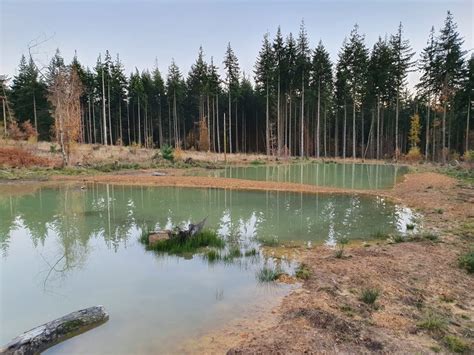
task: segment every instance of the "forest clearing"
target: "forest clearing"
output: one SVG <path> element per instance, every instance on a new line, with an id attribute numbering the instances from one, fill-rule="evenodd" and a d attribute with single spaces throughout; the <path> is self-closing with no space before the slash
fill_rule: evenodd
<path id="1" fill-rule="evenodd" d="M 262 8 L 265 2 L 124 2 L 115 7 L 105 2 L 16 2 L 5 0 L 0 5 L 2 47 L 0 149 L 0 354 L 204 354 L 395 353 L 474 353 L 474 133 L 471 116 L 474 103 L 474 62 L 471 2 L 433 2 L 413 1 L 408 9 L 398 1 L 374 2 L 276 2 Z M 168 61 L 167 73 L 162 72 L 161 57 Z M 146 69 L 149 58 L 154 58 L 152 69 Z"/>

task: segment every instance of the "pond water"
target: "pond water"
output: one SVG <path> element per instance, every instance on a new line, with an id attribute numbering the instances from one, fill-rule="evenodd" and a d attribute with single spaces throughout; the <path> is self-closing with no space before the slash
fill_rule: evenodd
<path id="1" fill-rule="evenodd" d="M 205 174 L 209 176 L 255 180 L 282 182 L 288 182 L 321 186 L 351 189 L 385 189 L 393 187 L 397 180 L 407 172 L 408 168 L 395 165 L 369 164 L 351 164 L 313 162 L 309 163 L 303 163 L 272 165 L 262 165 L 239 167 L 235 166 L 231 166 Z"/>
<path id="2" fill-rule="evenodd" d="M 264 263 L 274 263 L 260 256 L 239 258 L 233 262 L 209 264 L 201 254 L 186 258 L 147 251 L 138 240 L 143 228 L 167 227 L 208 217 L 207 227 L 216 229 L 223 238 L 238 240 L 242 248 L 257 244 L 256 237 L 275 236 L 282 240 L 298 240 L 332 243 L 340 235 L 356 238 L 366 238 L 374 231 L 401 232 L 413 216 L 409 210 L 377 198 L 366 198 L 349 195 L 310 195 L 276 192 L 254 192 L 199 189 L 88 185 L 84 191 L 77 186 L 64 185 L 53 188 L 39 187 L 28 194 L 19 195 L 2 192 L 0 200 L 0 344 L 4 344 L 21 332 L 78 309 L 100 304 L 105 305 L 111 319 L 102 326 L 50 349 L 45 353 L 155 353 L 170 352 L 185 338 L 194 337 L 204 330 L 220 326 L 260 305 L 267 299 L 287 292 L 288 286 L 265 287 L 257 282 L 255 275 Z M 294 265 L 285 263 L 282 268 L 291 272 Z"/>

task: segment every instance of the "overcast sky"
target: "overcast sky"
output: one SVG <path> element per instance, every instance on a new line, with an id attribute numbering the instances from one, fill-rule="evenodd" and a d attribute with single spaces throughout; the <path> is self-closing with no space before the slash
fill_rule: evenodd
<path id="1" fill-rule="evenodd" d="M 349 0 L 317 1 L 232 1 L 226 0 L 177 1 L 55 0 L 31 1 L 17 0 L 0 0 L 1 51 L 0 74 L 14 75 L 22 54 L 27 54 L 29 43 L 47 41 L 34 49 L 34 57 L 37 62 L 47 64 L 56 48 L 60 48 L 62 54 L 68 62 L 76 51 L 81 62 L 88 66 L 94 66 L 98 55 L 108 49 L 114 58 L 118 52 L 128 73 L 136 67 L 140 70 L 153 67 L 156 59 L 161 71 L 166 72 L 173 56 L 183 73 L 187 73 L 197 54 L 198 48 L 202 44 L 207 60 L 214 56 L 214 62 L 221 67 L 226 45 L 230 41 L 239 60 L 242 71 L 252 75 L 256 56 L 260 48 L 263 34 L 268 31 L 273 37 L 279 24 L 285 36 L 290 32 L 297 35 L 300 23 L 304 19 L 312 48 L 321 39 L 328 49 L 334 62 L 344 38 L 357 22 L 360 27 L 360 31 L 366 35 L 366 43 L 370 48 L 378 37 L 395 32 L 400 21 L 404 24 L 405 36 L 409 38 L 418 58 L 420 50 L 425 46 L 430 28 L 434 25 L 437 32 L 443 24 L 447 10 L 451 10 L 465 41 L 465 49 L 473 49 L 474 18 L 472 1 L 466 0 L 441 1 L 437 0 L 399 1 L 392 0 L 366 1 Z M 412 84 L 417 78 L 413 73 L 410 78 Z"/>

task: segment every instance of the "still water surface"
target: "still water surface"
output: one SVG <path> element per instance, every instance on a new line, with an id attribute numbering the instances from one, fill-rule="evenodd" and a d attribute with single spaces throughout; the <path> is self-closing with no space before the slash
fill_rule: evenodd
<path id="1" fill-rule="evenodd" d="M 313 162 L 309 163 L 303 163 L 272 165 L 247 166 L 241 167 L 233 166 L 229 166 L 224 169 L 197 174 L 205 174 L 209 176 L 265 181 L 286 182 L 350 189 L 370 189 L 370 190 L 391 188 L 408 170 L 407 167 L 385 164 L 351 164 Z"/>
<path id="2" fill-rule="evenodd" d="M 189 258 L 147 252 L 138 241 L 142 228 L 168 227 L 208 217 L 207 226 L 216 230 L 224 238 L 238 240 L 242 248 L 258 245 L 255 238 L 271 236 L 281 239 L 331 243 L 339 236 L 345 235 L 351 238 L 368 238 L 374 231 L 401 232 L 413 216 L 411 211 L 378 198 L 365 198 L 354 195 L 310 195 L 278 192 L 232 191 L 213 189 L 197 189 L 88 185 L 84 191 L 77 186 L 40 187 L 20 196 L 3 192 L 0 200 L 0 345 L 24 331 L 77 309 L 100 304 L 105 306 L 111 317 L 105 325 L 50 349 L 47 353 L 146 353 L 171 351 L 184 339 L 198 335 L 204 330 L 218 327 L 256 307 L 267 299 L 287 292 L 287 286 L 264 287 L 256 281 L 255 273 L 265 263 L 272 263 L 261 256 L 256 258 L 243 257 L 231 263 L 210 264 L 200 255 Z M 295 265 L 285 264 L 283 268 L 290 270 Z"/>

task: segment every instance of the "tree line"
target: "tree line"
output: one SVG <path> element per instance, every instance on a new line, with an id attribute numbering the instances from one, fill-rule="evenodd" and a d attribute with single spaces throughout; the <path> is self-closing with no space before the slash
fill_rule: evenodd
<path id="1" fill-rule="evenodd" d="M 4 123 L 6 135 L 11 124 L 30 121 L 39 134 L 40 139 L 110 145 L 137 145 L 150 148 L 168 145 L 185 149 L 234 153 L 260 152 L 278 156 L 322 157 L 399 158 L 401 154 L 415 153 L 427 159 L 444 162 L 469 150 L 472 137 L 469 124 L 472 106 L 474 81 L 474 55 L 468 57 L 452 14 L 448 11 L 444 24 L 438 32 L 432 27 L 425 46 L 417 60 L 401 24 L 394 34 L 381 37 L 369 48 L 357 24 L 343 41 L 336 63 L 332 63 L 328 51 L 321 41 L 312 49 L 303 21 L 297 35 L 284 35 L 279 27 L 273 39 L 266 33 L 256 60 L 253 79 L 240 70 L 238 59 L 229 42 L 221 63 L 212 57 L 207 62 L 202 47 L 186 76 L 173 59 L 164 77 L 156 64 L 152 70 L 135 70 L 127 76 L 118 53 L 114 59 L 108 51 L 98 57 L 95 68 L 84 67 L 75 55 L 70 64 L 66 65 L 58 49 L 48 68 L 40 70 L 31 56 L 22 58 L 17 73 L 10 84 L 6 77 L 2 77 Z M 407 89 L 407 76 L 410 71 L 418 71 L 421 77 L 414 90 Z M 218 65 L 222 66 L 224 75 L 220 76 Z"/>

